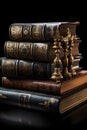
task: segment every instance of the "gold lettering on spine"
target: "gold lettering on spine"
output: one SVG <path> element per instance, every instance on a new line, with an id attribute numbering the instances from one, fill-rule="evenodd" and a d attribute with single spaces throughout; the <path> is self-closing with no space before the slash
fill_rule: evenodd
<path id="1" fill-rule="evenodd" d="M 4 60 L 3 58 L 2 63 L 2 71 L 3 75 L 9 76 L 7 75 L 14 76 L 15 74 L 15 68 L 14 66 L 16 62 L 17 61 L 13 60 L 11 61 L 10 59 L 6 59 Z"/>
<path id="2" fill-rule="evenodd" d="M 31 94 L 26 95 L 20 94 L 18 98 L 19 103 L 19 107 L 21 105 L 25 107 L 31 107 L 29 106 L 30 102 L 29 104 L 30 100 Z"/>
<path id="3" fill-rule="evenodd" d="M 28 44 L 25 42 L 21 42 L 19 45 L 19 49 L 18 47 L 19 51 L 19 59 L 20 57 L 26 59 L 27 57 L 30 58 L 32 57 L 32 45 L 33 47 L 32 43 L 28 43 Z"/>
<path id="4" fill-rule="evenodd" d="M 4 45 L 5 49 L 5 52 L 7 57 L 18 57 L 18 47 L 19 43 L 18 42 L 14 42 L 14 44 L 11 40 L 11 42 L 9 41 L 7 42 L 5 42 L 5 47 Z"/>
<path id="5" fill-rule="evenodd" d="M 22 37 L 22 26 L 19 26 L 15 25 L 11 27 L 11 34 L 14 40 L 15 39 L 21 39 Z"/>

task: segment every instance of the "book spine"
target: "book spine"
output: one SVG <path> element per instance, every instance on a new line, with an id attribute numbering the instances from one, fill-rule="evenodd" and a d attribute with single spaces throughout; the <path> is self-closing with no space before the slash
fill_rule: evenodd
<path id="1" fill-rule="evenodd" d="M 53 44 L 48 42 L 46 43 L 42 42 L 44 43 L 26 42 L 19 42 L 7 41 L 6 43 L 5 41 L 4 48 L 4 53 L 7 58 L 13 58 L 20 59 L 29 60 L 40 61 L 47 62 L 51 62 L 53 61 L 55 57 L 55 53 L 53 48 Z M 80 55 L 79 50 L 79 41 L 78 41 L 74 43 L 74 46 L 72 50 L 72 54 L 74 57 L 78 55 Z M 64 55 L 64 53 L 62 49 L 59 51 L 61 51 L 60 53 L 60 57 L 61 59 Z"/>
<path id="2" fill-rule="evenodd" d="M 71 23 L 73 22 L 69 23 L 71 22 L 50 22 L 46 23 L 15 23 L 10 25 L 9 30 L 9 36 L 11 40 L 18 41 L 52 41 L 54 40 L 54 36 L 57 30 L 59 29 L 60 36 L 61 35 L 66 36 L 67 34 L 67 28 L 69 28 L 71 32 L 72 35 L 76 35 L 76 26 L 78 25 L 77 22 Z"/>
<path id="3" fill-rule="evenodd" d="M 50 63 L 46 63 L 40 62 L 41 63 L 37 62 L 30 62 L 22 60 L 12 59 L 3 59 L 5 58 L 1 59 L 1 70 L 2 76 L 11 77 L 15 77 L 19 78 L 17 77 L 21 78 L 19 77 L 24 78 L 34 78 L 39 79 L 37 78 L 41 79 L 39 78 L 46 79 L 50 79 L 52 72 L 53 74 L 54 65 Z"/>
<path id="4" fill-rule="evenodd" d="M 29 24 L 11 24 L 9 28 L 9 36 L 11 40 L 13 40 L 17 41 L 15 40 L 20 41 L 53 41 L 54 33 L 55 29 L 57 29 L 58 24 L 51 24 L 47 23 L 49 24 L 41 23 L 38 24 L 38 23 L 33 24 L 33 23 Z M 46 26 L 49 25 L 49 27 Z"/>
<path id="5" fill-rule="evenodd" d="M 50 79 L 52 74 L 53 74 L 54 70 L 54 64 L 49 62 L 49 63 L 42 62 L 38 62 L 21 60 L 13 59 L 1 58 L 1 62 L 0 60 L 1 64 L 0 68 L 1 70 L 1 75 L 4 76 L 9 77 L 22 78 L 26 78 L 30 79 L 28 78 L 33 79 L 31 78 L 40 79 Z M 75 61 L 73 61 L 73 70 L 75 67 L 75 70 L 78 70 L 79 68 L 79 59 L 75 59 Z M 60 67 L 62 73 L 63 70 L 63 65 L 61 63 Z"/>
<path id="6" fill-rule="evenodd" d="M 30 80 L 21 79 L 23 80 L 19 79 L 21 80 L 17 79 L 13 79 L 5 77 L 2 77 L 2 86 L 6 88 L 11 88 L 25 90 L 33 91 L 45 93 L 49 94 L 53 94 L 58 95 L 59 94 L 60 96 L 60 89 L 61 83 L 57 83 L 53 82 L 49 81 L 51 82 L 47 81 L 49 82 L 46 81 Z"/>
<path id="7" fill-rule="evenodd" d="M 38 110 L 50 112 L 58 112 L 58 107 L 60 98 L 53 96 L 50 95 L 50 96 L 38 93 L 32 92 L 28 92 L 19 90 L 15 90 L 15 91 L 11 89 L 2 89 L 1 87 L 0 92 L 0 102 L 6 103 L 8 104 L 15 105 L 21 107 L 29 108 L 30 109 Z"/>
<path id="8" fill-rule="evenodd" d="M 48 62 L 53 61 L 53 60 L 55 57 L 54 48 L 53 50 L 53 45 L 49 43 L 40 43 L 24 42 L 19 42 L 7 41 L 6 43 L 5 41 L 4 48 L 4 53 L 6 57 L 11 58 L 23 59 L 28 60 L 41 61 Z"/>

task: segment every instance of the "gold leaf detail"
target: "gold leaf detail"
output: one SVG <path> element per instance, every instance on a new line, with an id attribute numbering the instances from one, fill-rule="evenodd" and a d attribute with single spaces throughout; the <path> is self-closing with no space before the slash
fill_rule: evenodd
<path id="1" fill-rule="evenodd" d="M 54 98 L 50 98 L 50 100 L 42 102 L 43 103 L 39 103 L 39 105 L 43 106 L 48 107 L 56 102 L 56 99 Z"/>

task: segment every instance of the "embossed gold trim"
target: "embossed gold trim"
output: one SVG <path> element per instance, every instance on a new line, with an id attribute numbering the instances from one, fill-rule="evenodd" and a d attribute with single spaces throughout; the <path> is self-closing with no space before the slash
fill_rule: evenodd
<path id="1" fill-rule="evenodd" d="M 49 106 L 53 104 L 57 101 L 56 100 L 55 98 L 51 98 L 47 101 L 45 101 L 38 104 L 45 107 L 51 107 Z"/>

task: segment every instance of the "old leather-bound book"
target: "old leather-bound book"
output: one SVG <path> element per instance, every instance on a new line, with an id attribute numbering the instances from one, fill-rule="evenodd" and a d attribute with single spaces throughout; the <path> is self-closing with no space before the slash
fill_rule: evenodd
<path id="1" fill-rule="evenodd" d="M 55 50 L 53 48 L 53 43 L 47 42 L 40 42 L 42 43 L 38 42 L 20 42 L 14 41 L 16 42 L 12 41 L 6 41 L 4 45 L 4 53 L 7 58 L 12 58 L 21 59 L 30 60 L 37 61 L 50 62 L 50 61 L 52 62 L 54 60 L 55 56 Z M 82 40 L 76 40 L 74 43 L 72 50 L 72 55 L 75 57 L 79 55 L 81 56 L 81 53 L 79 51 L 79 45 L 81 41 Z M 60 54 L 60 58 L 63 58 L 64 54 L 63 49 L 61 49 Z"/>
<path id="2" fill-rule="evenodd" d="M 61 83 L 57 83 L 53 81 L 49 80 L 38 80 L 32 79 L 34 80 L 24 79 L 14 79 L 6 77 L 2 77 L 2 87 L 9 88 L 18 89 L 22 90 L 35 91 L 41 93 L 39 92 L 50 94 L 58 95 L 62 95 L 69 92 L 74 90 L 83 86 L 87 83 L 87 71 L 80 70 L 82 71 L 78 72 L 77 76 L 74 77 L 68 80 L 60 82 Z"/>
<path id="3" fill-rule="evenodd" d="M 47 41 L 45 42 L 49 41 L 53 41 L 54 37 L 55 34 L 58 29 L 60 34 L 60 35 L 65 36 L 66 36 L 67 32 L 68 27 L 69 28 L 72 35 L 76 35 L 76 31 L 77 25 L 80 23 L 76 21 L 77 22 L 51 22 L 43 23 L 45 22 L 39 23 L 14 23 L 10 25 L 9 30 L 9 34 L 10 40 L 19 41 Z"/>
<path id="4" fill-rule="evenodd" d="M 41 62 L 29 61 L 14 59 L 9 59 L 4 57 L 0 59 L 0 63 L 1 75 L 4 76 L 9 77 L 22 78 L 22 79 L 24 78 L 33 79 L 31 78 L 35 79 L 33 78 L 38 79 L 50 79 L 54 71 L 54 65 L 52 61 L 52 63 L 50 62 Z M 73 61 L 73 65 L 72 69 L 76 70 L 76 71 L 80 70 L 79 64 L 79 60 L 77 59 L 75 59 L 74 63 Z M 60 64 L 60 65 L 60 69 L 62 72 L 63 68 L 62 64 Z"/>

